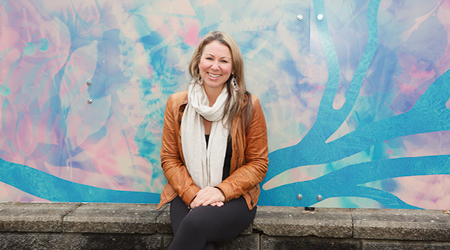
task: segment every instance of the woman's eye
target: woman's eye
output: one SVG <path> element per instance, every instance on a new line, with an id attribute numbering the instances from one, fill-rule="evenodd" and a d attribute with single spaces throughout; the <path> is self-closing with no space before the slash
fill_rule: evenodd
<path id="1" fill-rule="evenodd" d="M 228 61 L 224 60 L 220 61 L 223 63 L 228 63 Z"/>

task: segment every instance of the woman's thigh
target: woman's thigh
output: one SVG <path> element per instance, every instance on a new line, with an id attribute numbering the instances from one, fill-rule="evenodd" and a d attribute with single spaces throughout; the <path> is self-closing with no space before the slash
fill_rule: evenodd
<path id="1" fill-rule="evenodd" d="M 182 231 L 179 233 L 190 233 L 196 232 L 203 235 L 200 237 L 205 237 L 207 242 L 218 242 L 228 240 L 236 237 L 252 223 L 256 213 L 256 207 L 250 211 L 243 197 L 225 203 L 222 207 L 210 206 L 202 206 L 189 210 L 182 200 L 178 196 L 171 204 L 176 206 L 171 209 L 171 213 L 172 227 L 174 231 L 174 235 L 177 236 L 178 231 Z M 172 211 L 178 213 L 172 215 Z"/>

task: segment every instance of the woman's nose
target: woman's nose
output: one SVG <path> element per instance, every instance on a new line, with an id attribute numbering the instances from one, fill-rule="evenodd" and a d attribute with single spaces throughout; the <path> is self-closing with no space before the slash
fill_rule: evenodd
<path id="1" fill-rule="evenodd" d="M 215 70 L 219 70 L 220 69 L 219 64 L 217 61 L 214 61 L 211 66 L 212 69 Z"/>

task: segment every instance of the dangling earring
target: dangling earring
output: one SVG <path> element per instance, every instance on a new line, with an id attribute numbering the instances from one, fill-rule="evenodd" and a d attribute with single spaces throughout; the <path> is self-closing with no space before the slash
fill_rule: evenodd
<path id="1" fill-rule="evenodd" d="M 197 80 L 197 83 L 200 85 L 204 84 L 203 83 L 203 79 L 199 76 Z"/>
<path id="2" fill-rule="evenodd" d="M 234 91 L 239 91 L 239 86 L 238 86 L 235 78 L 234 75 L 231 81 L 232 84 L 234 89 L 236 90 Z"/>

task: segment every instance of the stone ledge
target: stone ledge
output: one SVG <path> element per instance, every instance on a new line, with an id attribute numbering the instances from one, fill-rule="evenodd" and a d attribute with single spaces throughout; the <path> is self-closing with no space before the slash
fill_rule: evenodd
<path id="1" fill-rule="evenodd" d="M 38 232 L 42 233 L 51 232 L 63 232 L 63 223 L 62 221 L 65 216 L 76 209 L 81 203 L 0 203 L 0 232 Z"/>
<path id="2" fill-rule="evenodd" d="M 357 241 L 351 239 L 333 238 L 322 238 L 309 236 L 303 237 L 286 237 L 288 236 L 277 237 L 262 235 L 261 238 L 261 249 L 267 249 L 286 250 L 293 249 L 291 250 L 304 249 L 317 249 L 324 250 L 322 249 L 331 250 L 336 249 L 355 250 L 360 249 L 361 243 Z"/>
<path id="3" fill-rule="evenodd" d="M 73 212 L 65 216 L 63 220 L 64 232 L 77 233 L 130 233 L 151 234 L 155 234 L 157 231 L 156 219 L 161 212 L 156 210 L 156 204 L 132 204 L 100 203 L 89 203 L 87 204 L 83 204 L 75 209 Z"/>
<path id="4" fill-rule="evenodd" d="M 400 246 L 419 246 L 432 242 L 436 250 L 450 246 L 450 215 L 444 214 L 442 210 L 408 210 L 386 209 L 346 209 L 318 208 L 314 211 L 306 211 L 301 207 L 271 207 L 259 206 L 253 225 L 243 232 L 239 238 L 224 244 L 219 244 L 219 249 L 231 249 L 230 246 L 242 245 L 244 241 L 254 246 L 270 249 L 271 245 L 288 244 L 302 246 L 328 244 L 319 241 L 326 238 L 336 246 L 338 245 L 350 247 L 363 246 L 365 250 L 391 243 Z M 0 203 L 0 234 L 18 237 L 24 233 L 28 233 L 29 237 L 36 237 L 40 234 L 49 239 L 70 239 L 71 244 L 80 244 L 84 241 L 104 238 L 108 239 L 121 238 L 120 234 L 131 235 L 137 240 L 166 247 L 171 242 L 170 210 L 168 204 L 160 210 L 156 210 L 156 204 L 79 203 Z"/>
<path id="5" fill-rule="evenodd" d="M 362 243 L 362 249 L 367 250 L 393 249 L 398 250 L 419 250 L 423 249 L 430 250 L 446 250 L 450 249 L 450 242 L 441 242 L 423 241 L 419 242 L 415 241 L 368 241 L 364 240 Z"/>
<path id="6" fill-rule="evenodd" d="M 359 209 L 352 211 L 354 227 L 353 232 L 353 238 L 370 239 L 408 240 L 419 241 L 450 241 L 450 215 L 444 214 L 442 210 L 412 210 L 392 209 L 388 210 L 366 209 Z"/>
<path id="7" fill-rule="evenodd" d="M 304 208 L 297 207 L 258 207 L 257 214 L 253 223 L 253 228 L 262 232 L 267 235 L 274 236 L 312 236 L 338 238 L 352 238 L 352 220 L 351 209 L 339 209 L 319 208 L 314 211 L 305 211 Z"/>

